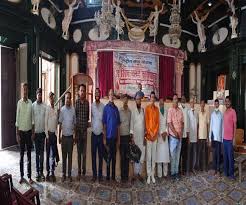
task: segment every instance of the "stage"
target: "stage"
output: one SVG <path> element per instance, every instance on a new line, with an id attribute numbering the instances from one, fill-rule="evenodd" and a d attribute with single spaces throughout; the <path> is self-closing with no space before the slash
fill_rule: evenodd
<path id="1" fill-rule="evenodd" d="M 142 83 L 143 91 L 148 97 L 151 91 L 156 91 L 157 97 L 165 98 L 170 97 L 176 92 L 180 98 L 183 93 L 184 88 L 183 85 L 183 65 L 186 58 L 186 53 L 179 49 L 167 47 L 152 43 L 147 43 L 123 41 L 87 41 L 84 45 L 84 50 L 87 54 L 87 73 L 93 80 L 94 87 L 99 87 L 103 97 L 108 95 L 108 90 L 113 88 L 116 94 L 127 94 L 133 97 L 133 96 L 137 90 L 138 83 Z"/>

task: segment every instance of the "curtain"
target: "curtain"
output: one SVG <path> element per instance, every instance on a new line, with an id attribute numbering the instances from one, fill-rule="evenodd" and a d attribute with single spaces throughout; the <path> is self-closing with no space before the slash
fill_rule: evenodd
<path id="1" fill-rule="evenodd" d="M 175 66 L 174 58 L 165 56 L 159 56 L 159 97 L 162 98 L 166 99 L 168 97 L 172 97 L 174 93 L 174 64 Z"/>
<path id="2" fill-rule="evenodd" d="M 107 96 L 110 89 L 113 89 L 113 52 L 99 52 L 98 55 L 98 73 L 99 89 L 100 87 L 102 97 Z"/>

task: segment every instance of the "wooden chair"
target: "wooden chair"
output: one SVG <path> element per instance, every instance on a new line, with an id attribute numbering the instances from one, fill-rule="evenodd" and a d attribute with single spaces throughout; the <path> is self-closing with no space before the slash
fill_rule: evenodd
<path id="1" fill-rule="evenodd" d="M 39 192 L 33 188 L 31 188 L 23 194 L 18 191 L 13 185 L 12 179 L 12 175 L 6 174 L 5 174 L 0 177 L 0 191 L 1 189 L 0 196 L 0 200 L 1 204 L 8 205 L 12 205 L 16 204 L 21 205 L 40 205 Z"/>
<path id="2" fill-rule="evenodd" d="M 244 138 L 244 130 L 242 129 L 237 129 L 236 131 L 234 143 L 234 149 L 236 153 L 242 154 L 246 154 L 246 145 L 244 142 L 243 144 Z"/>
<path id="3" fill-rule="evenodd" d="M 8 183 L 4 181 L 0 178 L 0 198 L 1 204 L 10 205 L 12 205 L 12 199 L 9 185 Z"/>

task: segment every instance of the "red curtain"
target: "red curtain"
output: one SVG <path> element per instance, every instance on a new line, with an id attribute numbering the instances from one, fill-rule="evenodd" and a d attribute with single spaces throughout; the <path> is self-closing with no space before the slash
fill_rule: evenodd
<path id="1" fill-rule="evenodd" d="M 98 55 L 98 71 L 99 89 L 100 87 L 102 97 L 107 96 L 108 94 L 109 89 L 113 89 L 113 52 L 99 52 Z"/>
<path id="2" fill-rule="evenodd" d="M 165 56 L 159 56 L 159 97 L 162 98 L 166 99 L 168 97 L 172 97 L 174 93 L 174 64 L 175 66 L 174 58 Z"/>

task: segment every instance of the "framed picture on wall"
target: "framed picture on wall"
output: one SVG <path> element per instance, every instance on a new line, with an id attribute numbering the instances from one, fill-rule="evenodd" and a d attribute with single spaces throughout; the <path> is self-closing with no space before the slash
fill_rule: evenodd
<path id="1" fill-rule="evenodd" d="M 217 81 L 217 91 L 224 91 L 226 86 L 226 75 L 219 75 Z"/>

